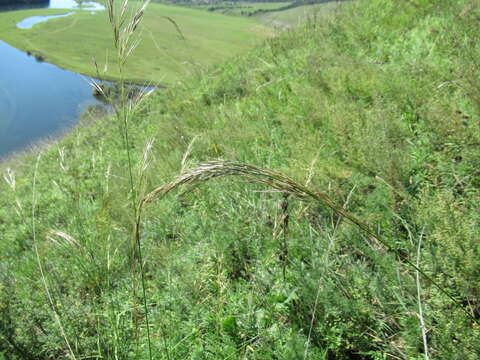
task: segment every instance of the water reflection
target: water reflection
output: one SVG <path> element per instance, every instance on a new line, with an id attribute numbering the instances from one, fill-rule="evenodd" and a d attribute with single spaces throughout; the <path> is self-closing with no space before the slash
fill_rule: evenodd
<path id="1" fill-rule="evenodd" d="M 41 16 L 34 16 L 23 19 L 23 20 L 16 24 L 17 27 L 21 29 L 29 29 L 34 25 L 48 20 L 54 18 L 65 17 L 74 14 L 74 12 L 69 12 L 69 13 L 57 15 Z"/>
<path id="2" fill-rule="evenodd" d="M 105 6 L 102 5 L 97 2 L 89 1 L 62 0 L 49 0 L 45 1 L 38 1 L 34 3 L 24 3 L 20 4 L 16 3 L 0 5 L 0 12 L 5 11 L 25 10 L 29 9 L 42 8 L 58 9 L 79 10 L 90 10 L 92 11 L 105 10 Z"/>
<path id="3" fill-rule="evenodd" d="M 10 3 L 7 1 L 3 1 L 0 5 L 0 12 L 22 10 L 41 8 L 48 8 L 49 4 L 49 0 L 40 0 L 42 1 L 37 1 L 33 3 L 20 3 L 20 4 L 13 1 Z"/>
<path id="4" fill-rule="evenodd" d="M 80 115 L 89 105 L 101 103 L 93 97 L 91 87 L 83 76 L 57 67 L 47 63 L 38 62 L 35 58 L 0 41 L 0 94 L 0 159 L 12 151 L 19 150 L 38 140 L 55 134 L 76 124 Z"/>
<path id="5" fill-rule="evenodd" d="M 77 2 L 73 0 L 51 0 L 47 8 L 58 9 L 73 9 L 71 10 L 79 9 L 90 10 L 94 11 L 99 10 L 105 10 L 105 6 L 102 5 L 96 2 L 88 1 L 79 1 Z"/>

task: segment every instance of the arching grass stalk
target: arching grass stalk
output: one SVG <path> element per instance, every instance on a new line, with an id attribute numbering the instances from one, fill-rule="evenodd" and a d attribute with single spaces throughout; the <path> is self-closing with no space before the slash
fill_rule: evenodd
<path id="1" fill-rule="evenodd" d="M 367 235 L 382 244 L 386 249 L 394 254 L 399 259 L 420 274 L 438 289 L 442 293 L 446 296 L 462 311 L 473 321 L 478 324 L 480 323 L 468 310 L 437 282 L 416 264 L 401 255 L 400 252 L 387 243 L 380 234 L 375 231 L 371 226 L 349 213 L 344 209 L 336 204 L 326 193 L 313 190 L 306 186 L 301 184 L 282 174 L 266 169 L 247 164 L 237 162 L 221 160 L 217 160 L 203 163 L 194 168 L 185 171 L 181 174 L 173 181 L 157 188 L 146 195 L 139 203 L 138 213 L 140 214 L 145 206 L 157 200 L 162 198 L 170 192 L 186 185 L 193 185 L 210 181 L 217 178 L 228 177 L 235 177 L 248 182 L 259 184 L 272 188 L 284 194 L 289 194 L 292 196 L 304 201 L 313 201 L 323 205 L 329 208 L 336 214 L 342 218 L 346 219 L 359 228 Z M 137 233 L 141 222 L 137 222 Z"/>

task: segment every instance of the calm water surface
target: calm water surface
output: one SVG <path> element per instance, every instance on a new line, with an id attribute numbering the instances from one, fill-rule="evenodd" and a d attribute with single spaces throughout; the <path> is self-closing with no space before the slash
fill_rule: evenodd
<path id="1" fill-rule="evenodd" d="M 0 40 L 0 159 L 12 151 L 21 150 L 29 145 L 46 137 L 54 135 L 77 123 L 80 114 L 85 110 L 87 106 L 100 103 L 92 95 L 92 91 L 87 79 L 78 74 L 61 69 L 53 65 L 36 61 L 35 57 L 31 56 L 10 46 L 4 42 Z"/>
<path id="2" fill-rule="evenodd" d="M 49 20 L 49 19 L 62 17 L 69 16 L 74 14 L 74 12 L 71 12 L 67 13 L 58 15 L 38 16 L 34 16 L 28 17 L 17 23 L 17 27 L 21 29 L 30 29 L 33 25 Z"/>
<path id="3" fill-rule="evenodd" d="M 105 10 L 105 6 L 93 1 L 83 1 L 80 5 L 74 0 L 50 0 L 43 3 L 31 4 L 20 4 L 12 5 L 0 6 L 0 11 L 5 11 L 24 10 L 38 8 L 64 9 L 78 10 L 79 9 L 96 11 L 94 10 Z"/>
<path id="4" fill-rule="evenodd" d="M 11 152 L 21 150 L 36 142 L 50 136 L 54 136 L 77 123 L 80 115 L 89 105 L 100 104 L 93 96 L 91 88 L 86 78 L 78 74 L 61 69 L 51 64 L 39 62 L 33 57 L 10 46 L 1 40 L 0 33 L 0 160 Z M 53 0 L 40 6 L 25 6 L 4 8 L 0 11 L 7 11 L 38 7 L 61 9 L 79 9 L 79 5 L 73 0 Z M 95 2 L 83 2 L 80 8 L 94 11 L 106 9 L 101 5 Z M 39 17 L 24 19 L 22 26 L 29 27 L 40 21 L 48 21 L 49 17 Z"/>
<path id="5" fill-rule="evenodd" d="M 106 8 L 102 5 L 96 2 L 90 1 L 84 1 L 79 5 L 76 1 L 72 0 L 50 0 L 48 7 L 48 8 L 57 9 L 73 9 L 96 10 L 105 10 Z"/>

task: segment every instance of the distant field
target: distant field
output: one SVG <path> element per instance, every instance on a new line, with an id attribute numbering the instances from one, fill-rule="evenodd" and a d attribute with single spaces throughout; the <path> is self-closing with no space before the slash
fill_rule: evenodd
<path id="1" fill-rule="evenodd" d="M 233 15 L 248 16 L 253 13 L 259 10 L 272 10 L 281 8 L 287 6 L 292 2 L 254 2 L 256 3 L 248 2 L 222 2 L 217 4 L 203 5 L 187 5 L 194 8 L 211 11 L 217 12 L 229 15 Z"/>
<path id="2" fill-rule="evenodd" d="M 262 23 L 279 28 L 287 28 L 296 26 L 305 22 L 309 17 L 320 16 L 327 16 L 341 3 L 333 2 L 328 3 L 300 6 L 286 10 L 270 12 L 259 15 L 255 17 Z"/>
<path id="3" fill-rule="evenodd" d="M 193 71 L 199 66 L 206 66 L 221 62 L 231 56 L 248 50 L 272 33 L 268 27 L 259 24 L 255 20 L 241 17 L 229 17 L 220 14 L 181 7 L 177 7 L 150 3 L 140 29 L 142 41 L 127 64 L 126 78 L 133 81 L 148 81 L 165 84 L 172 83 L 183 74 Z M 100 70 L 107 69 L 104 78 L 115 79 L 119 76 L 115 59 L 111 31 L 106 12 L 91 13 L 87 11 L 78 11 L 72 16 L 55 19 L 39 24 L 28 30 L 17 29 L 15 25 L 18 21 L 30 16 L 58 14 L 68 12 L 64 10 L 37 9 L 33 10 L 0 13 L 0 40 L 4 40 L 15 47 L 44 55 L 48 61 L 64 68 L 88 75 L 95 75 L 92 57 L 96 58 Z M 185 39 L 183 39 L 173 25 L 165 17 L 172 19 L 177 23 Z"/>

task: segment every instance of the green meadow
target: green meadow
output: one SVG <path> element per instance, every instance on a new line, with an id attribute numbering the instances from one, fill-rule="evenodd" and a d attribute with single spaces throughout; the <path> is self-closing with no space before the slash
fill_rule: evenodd
<path id="1" fill-rule="evenodd" d="M 391 360 L 478 360 L 480 352 L 480 45 L 478 41 L 479 6 L 469 0 L 360 0 L 344 3 L 303 23 L 204 71 L 191 71 L 173 86 L 145 97 L 125 98 L 114 114 L 99 116 L 92 110 L 84 114 L 80 125 L 62 139 L 0 163 L 0 359 L 222 360 Z M 180 14 L 197 14 L 194 10 L 159 6 L 148 8 L 140 36 L 148 43 L 148 28 L 155 25 L 171 34 L 154 38 L 159 48 L 181 44 L 175 29 L 164 23 L 160 16 L 171 10 L 187 40 L 194 36 L 195 23 L 184 23 Z M 228 35 L 244 39 L 254 26 L 249 20 L 204 13 L 195 18 L 200 24 L 211 18 L 208 43 L 239 48 L 236 43 L 225 44 L 217 26 L 238 26 L 247 32 Z M 150 73 L 152 63 L 170 65 L 169 56 L 140 46 L 125 65 L 143 79 Z M 44 30 L 79 19 L 94 21 L 87 13 L 41 25 L 38 42 L 47 46 Z M 87 69 L 91 61 L 82 51 L 85 34 L 70 49 L 70 55 L 87 60 L 77 66 Z M 107 21 L 100 16 L 106 33 L 98 34 L 81 24 L 92 39 L 108 39 Z M 11 28 L 6 34 L 23 45 L 27 36 Z M 211 49 L 227 55 L 225 48 Z M 108 61 L 115 62 L 112 49 Z M 144 61 L 145 69 L 134 63 Z"/>
<path id="2" fill-rule="evenodd" d="M 130 82 L 162 84 L 171 84 L 182 76 L 204 70 L 211 65 L 224 61 L 234 55 L 247 51 L 267 37 L 272 35 L 272 30 L 259 24 L 251 19 L 227 16 L 193 9 L 156 4 L 150 4 L 139 30 L 141 40 L 123 74 Z M 15 24 L 26 17 L 32 16 L 58 14 L 69 12 L 65 10 L 36 9 L 32 10 L 0 13 L 0 39 L 17 48 L 41 55 L 49 62 L 66 69 L 93 76 L 97 76 L 92 58 L 96 59 L 100 76 L 107 79 L 119 79 L 116 55 L 113 45 L 111 28 L 105 10 L 94 13 L 87 11 L 76 11 L 74 15 L 68 17 L 55 19 L 35 25 L 30 29 L 18 29 Z M 139 7 L 139 3 L 132 3 L 131 8 Z"/>

